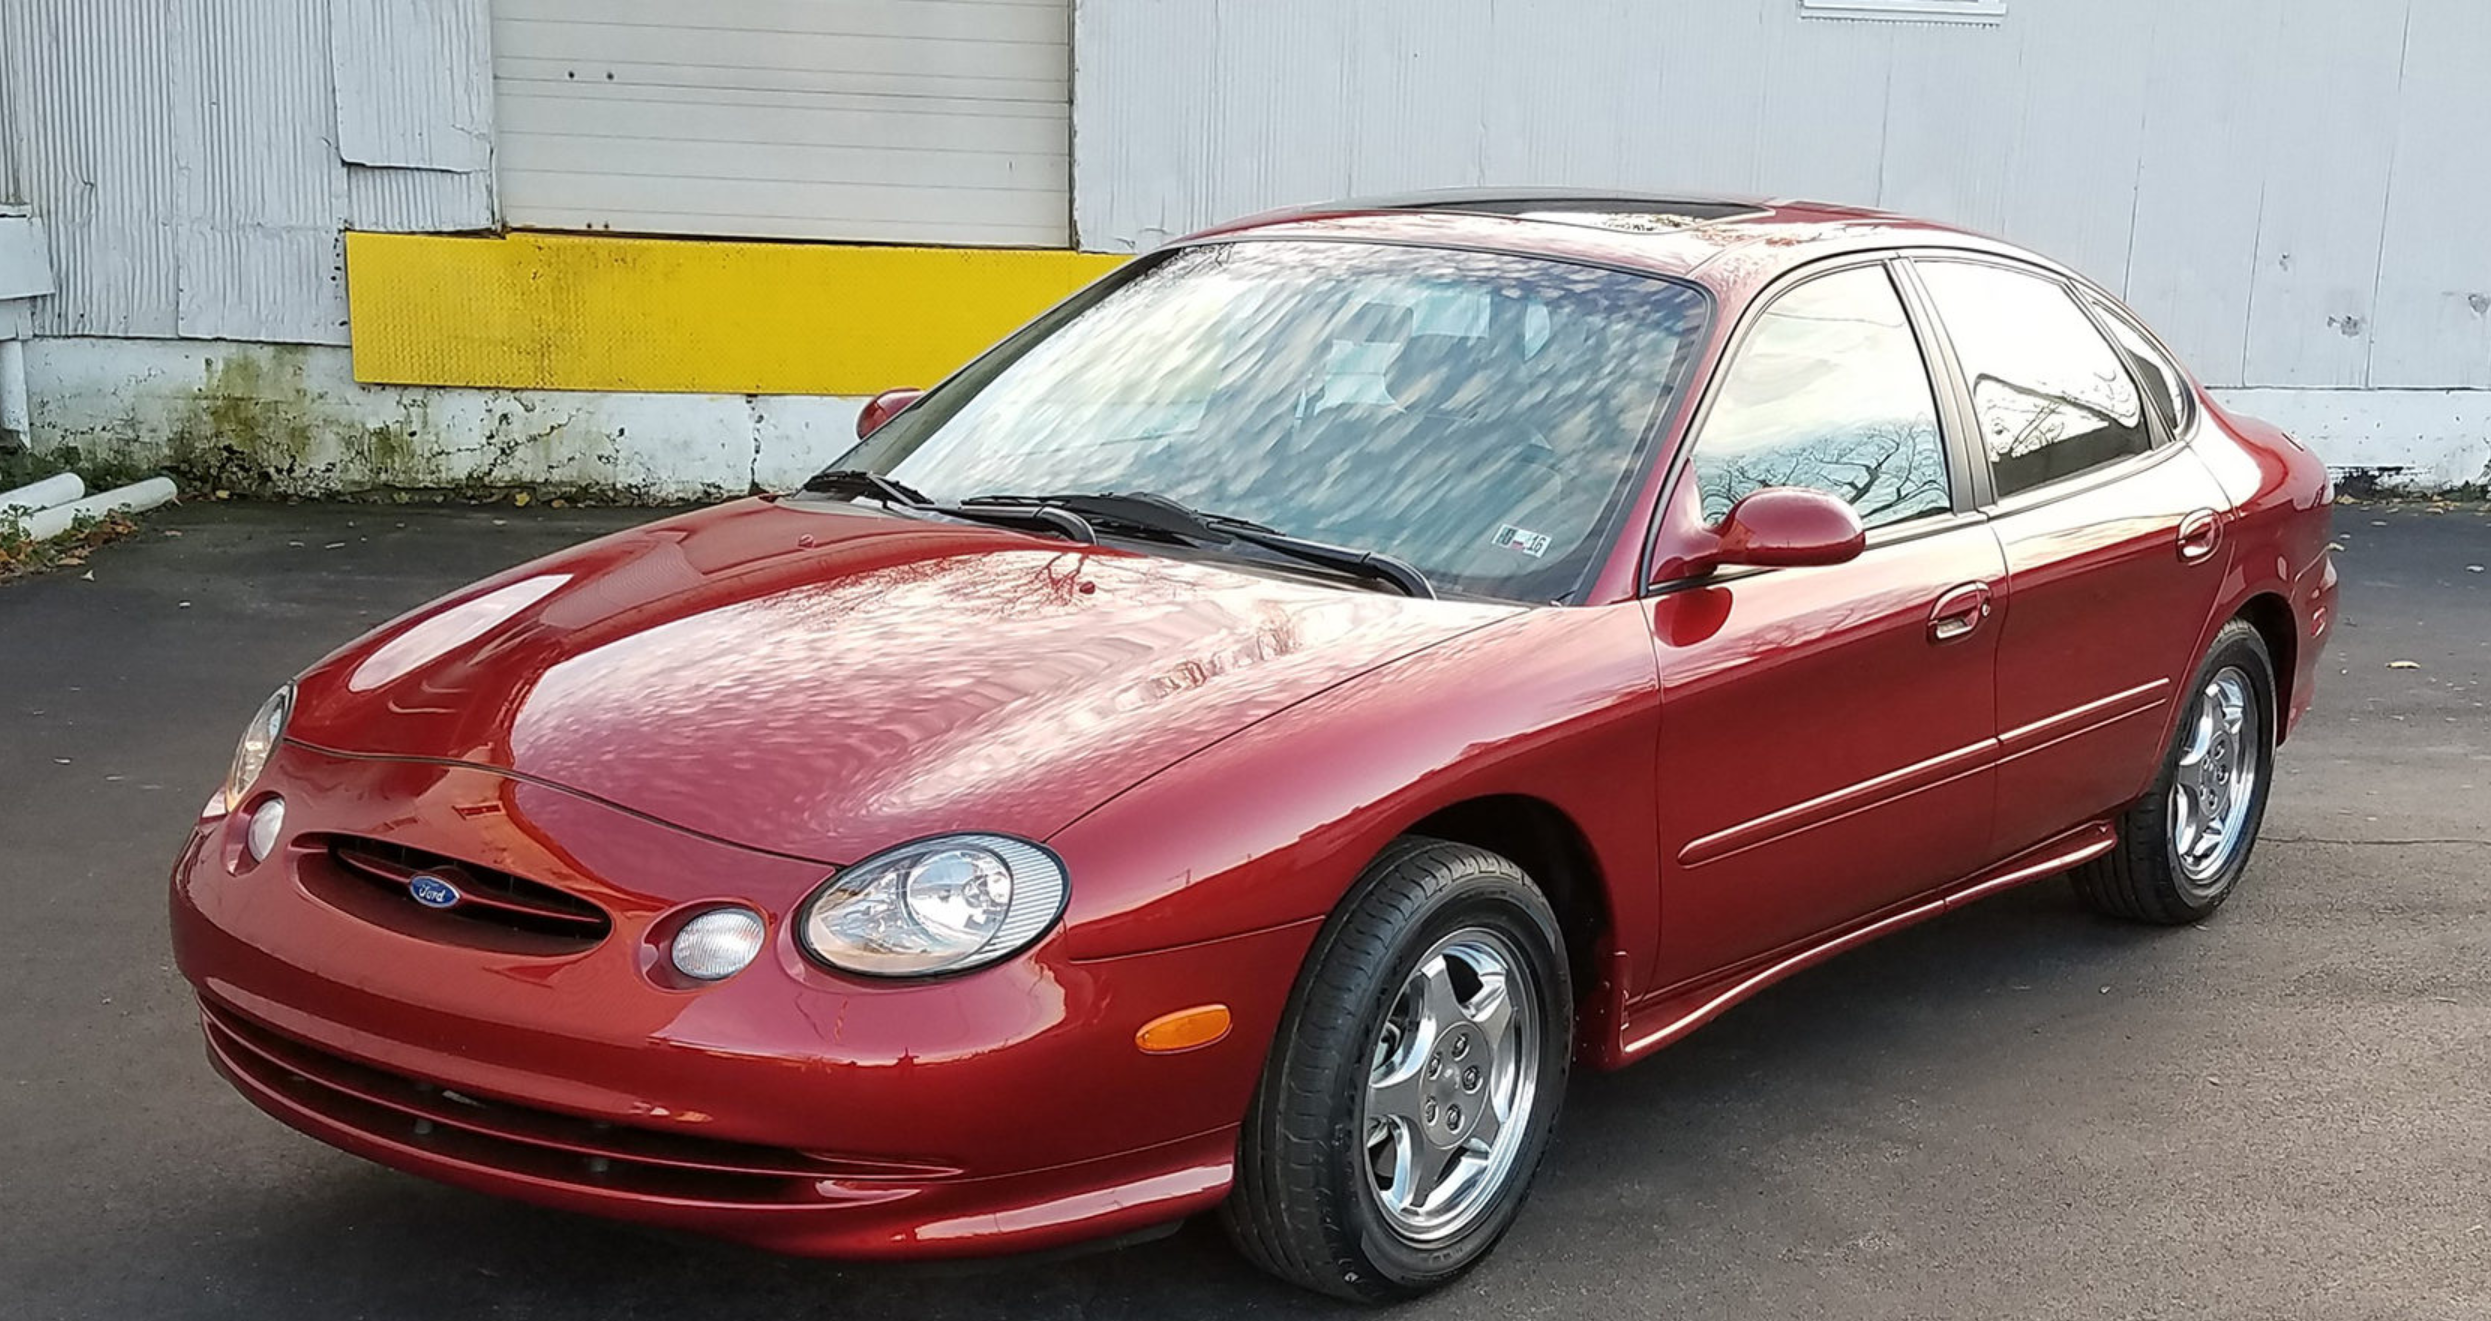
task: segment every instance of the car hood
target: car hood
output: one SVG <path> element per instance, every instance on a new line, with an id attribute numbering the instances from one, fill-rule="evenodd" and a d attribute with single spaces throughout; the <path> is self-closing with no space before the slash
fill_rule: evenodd
<path id="1" fill-rule="evenodd" d="M 324 660 L 301 679 L 288 738 L 330 751 L 446 760 L 507 770 L 724 840 L 837 865 L 926 833 L 976 829 L 1043 839 L 1104 800 L 1227 734 L 1379 665 L 1513 613 L 1518 607 L 1415 600 L 1176 558 L 1058 542 L 1004 529 L 923 520 L 842 504 L 754 499 L 652 524 L 519 567 L 393 621 Z"/>

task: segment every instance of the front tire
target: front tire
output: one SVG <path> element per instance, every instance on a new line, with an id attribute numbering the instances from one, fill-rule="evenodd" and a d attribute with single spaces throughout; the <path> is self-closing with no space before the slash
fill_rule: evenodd
<path id="1" fill-rule="evenodd" d="M 1573 990 L 1560 927 L 1545 897 L 1513 862 L 1475 847 L 1416 837 L 1399 840 L 1371 865 L 1317 938 L 1291 999 L 1241 1135 L 1237 1179 L 1221 1218 L 1240 1251 L 1264 1270 L 1311 1289 L 1369 1303 L 1410 1297 L 1450 1282 L 1485 1257 L 1516 1217 L 1545 1149 L 1563 1094 L 1573 1043 Z"/>
<path id="2" fill-rule="evenodd" d="M 2272 660 L 2260 633 L 2236 618 L 2224 624 L 2195 673 L 2174 738 L 2151 789 L 2119 818 L 2117 846 L 2072 873 L 2078 895 L 2101 913 L 2144 922 L 2173 926 L 2203 920 L 2227 899 L 2244 871 L 2261 825 L 2272 776 L 2277 707 Z"/>

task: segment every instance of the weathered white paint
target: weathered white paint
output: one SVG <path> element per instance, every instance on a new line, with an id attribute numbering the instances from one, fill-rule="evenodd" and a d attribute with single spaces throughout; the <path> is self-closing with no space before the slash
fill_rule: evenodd
<path id="1" fill-rule="evenodd" d="M 28 345 L 35 445 L 46 450 L 75 445 L 85 456 L 269 474 L 269 487 L 282 494 L 319 495 L 389 489 L 543 488 L 659 499 L 685 499 L 790 487 L 851 448 L 862 399 L 368 387 L 354 382 L 347 348 L 135 339 L 45 338 Z"/>
<path id="2" fill-rule="evenodd" d="M 9 167 L 2 187 L 47 222 L 57 294 L 36 304 L 34 331 L 46 335 L 167 336 L 342 344 L 346 337 L 339 236 L 346 223 L 377 229 L 466 229 L 492 224 L 490 160 L 480 158 L 491 125 L 479 0 L 0 0 L 0 157 Z M 340 140 L 377 163 L 348 165 Z M 420 158 L 440 168 L 400 169 L 393 162 Z M 390 50 L 386 45 L 422 38 L 421 51 Z M 428 85 L 446 99 L 421 103 Z M 353 27 L 332 31 L 339 14 Z"/>
<path id="3" fill-rule="evenodd" d="M 502 204 L 513 223 L 540 227 L 715 235 L 1061 246 L 1068 236 L 1068 0 L 759 0 L 491 0 Z"/>
<path id="4" fill-rule="evenodd" d="M 43 223 L 40 219 L 0 207 L 0 301 L 33 298 L 53 293 L 55 285 L 49 266 Z"/>
<path id="5" fill-rule="evenodd" d="M 1076 229 L 1085 248 L 1131 251 L 1216 220 L 1296 202 L 1409 188 L 1493 184 L 1723 190 L 1831 198 L 1940 217 L 2032 244 L 2123 292 L 2205 378 L 2225 386 L 2491 386 L 2491 251 L 2476 220 L 2491 203 L 2490 9 L 2473 0 L 2274 5 L 2267 0 L 2018 0 L 1989 24 L 1810 18 L 1797 0 L 1539 0 L 1526 6 L 1502 0 L 1082 0 L 1075 8 Z"/>
<path id="6" fill-rule="evenodd" d="M 2317 453 L 2333 471 L 2369 476 L 2388 488 L 2423 491 L 2491 486 L 2491 390 L 2301 389 L 2250 388 L 2214 391 L 2225 406 L 2278 424 Z"/>
<path id="7" fill-rule="evenodd" d="M 338 155 L 348 164 L 466 173 L 486 171 L 491 165 L 491 64 L 487 39 L 490 18 L 487 0 L 329 0 L 330 60 L 336 92 Z"/>

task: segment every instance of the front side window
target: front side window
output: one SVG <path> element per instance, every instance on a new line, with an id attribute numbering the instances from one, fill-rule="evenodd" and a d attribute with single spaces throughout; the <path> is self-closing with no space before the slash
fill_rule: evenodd
<path id="1" fill-rule="evenodd" d="M 2116 353 L 2059 282 L 1990 264 L 1923 260 L 1916 265 L 1971 388 L 1977 421 L 1991 464 L 1995 493 L 2000 499 L 2150 449 L 2151 437 L 2139 391 Z"/>
<path id="2" fill-rule="evenodd" d="M 936 498 L 1147 491 L 1301 537 L 1391 553 L 1421 569 L 1439 590 L 1531 601 L 1564 598 L 1583 580 L 1661 413 L 1705 335 L 1708 301 L 1697 288 L 1657 278 L 1507 254 L 1343 242 L 1247 241 L 1177 250 L 1069 313 L 1044 319 L 886 425 L 841 462 L 892 476 Z"/>
<path id="3" fill-rule="evenodd" d="M 1705 520 L 1716 525 L 1738 499 L 1763 486 L 1800 486 L 1828 492 L 1850 503 L 1870 529 L 1951 508 L 1948 470 L 1931 385 L 1920 348 L 1889 276 L 1883 266 L 1864 266 L 1812 279 L 1777 298 L 1757 320 L 1736 352 L 1692 454 Z"/>

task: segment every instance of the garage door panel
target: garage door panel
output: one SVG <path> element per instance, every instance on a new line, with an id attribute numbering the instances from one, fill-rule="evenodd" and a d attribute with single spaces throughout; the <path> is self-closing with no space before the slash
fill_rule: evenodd
<path id="1" fill-rule="evenodd" d="M 1069 242 L 1069 0 L 721 0 L 689 7 L 672 0 L 493 0 L 498 163 L 505 216 L 513 225 L 709 235 L 1060 246 Z"/>
<path id="2" fill-rule="evenodd" d="M 1053 0 L 777 0 L 705 0 L 697 5 L 678 0 L 612 0 L 594 7 L 595 20 L 604 24 L 879 37 L 962 39 L 1059 44 L 1066 38 L 1064 5 Z M 494 13 L 509 20 L 578 22 L 584 14 L 576 0 L 497 0 Z"/>
<path id="3" fill-rule="evenodd" d="M 1063 122 L 1067 89 L 1061 80 L 942 79 L 914 72 L 828 73 L 818 71 L 748 69 L 735 72 L 732 86 L 720 85 L 718 71 L 710 67 L 649 63 L 616 66 L 617 80 L 578 81 L 575 61 L 510 58 L 497 61 L 497 79 L 504 93 L 554 94 L 586 101 L 641 100 L 672 103 L 697 102 L 723 105 L 841 107 L 871 111 L 900 105 L 919 113 L 1017 115 Z"/>
<path id="4" fill-rule="evenodd" d="M 723 105 L 694 96 L 679 100 L 563 96 L 513 90 L 502 93 L 500 125 L 505 135 L 567 135 L 601 139 L 620 138 L 653 142 L 875 149 L 896 153 L 1062 157 L 1066 152 L 1059 119 L 1042 116 L 985 113 L 969 109 L 933 113 L 904 100 L 888 100 L 865 107 L 768 106 L 763 114 L 746 105 Z"/>

